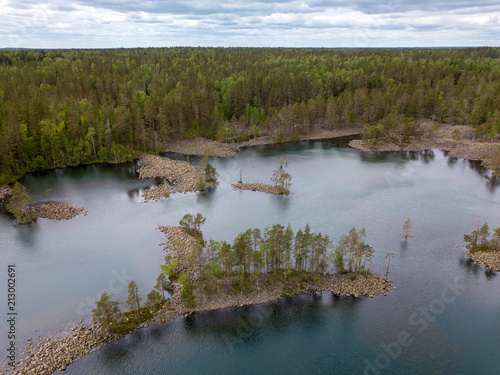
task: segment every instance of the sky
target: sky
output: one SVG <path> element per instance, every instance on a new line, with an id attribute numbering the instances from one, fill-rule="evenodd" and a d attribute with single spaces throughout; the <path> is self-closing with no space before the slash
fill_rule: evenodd
<path id="1" fill-rule="evenodd" d="M 495 0 L 386 0 L 305 0 L 301 1 L 233 0 L 208 1 L 204 0 L 45 0 L 0 0 L 0 47 L 39 48 L 97 48 L 185 46 L 260 47 L 423 47 L 500 46 L 500 0 Z"/>

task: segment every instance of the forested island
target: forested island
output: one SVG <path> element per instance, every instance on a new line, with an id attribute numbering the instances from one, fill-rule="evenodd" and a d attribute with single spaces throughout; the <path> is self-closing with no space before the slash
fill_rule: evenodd
<path id="1" fill-rule="evenodd" d="M 450 131 L 452 141 L 498 141 L 500 118 L 500 67 L 499 48 L 432 49 L 308 49 L 268 48 L 139 48 L 102 50 L 0 50 L 0 186 L 14 181 L 28 172 L 96 162 L 120 162 L 133 159 L 142 152 L 157 153 L 166 149 L 169 141 L 199 136 L 228 144 L 265 136 L 270 143 L 313 137 L 317 131 L 347 129 L 356 129 L 372 149 L 374 142 L 394 144 L 401 147 L 421 139 L 435 139 L 442 124 L 466 125 L 470 132 L 460 128 Z M 500 152 L 497 146 L 485 152 L 464 152 L 465 157 L 482 159 L 495 170 L 500 167 Z"/>

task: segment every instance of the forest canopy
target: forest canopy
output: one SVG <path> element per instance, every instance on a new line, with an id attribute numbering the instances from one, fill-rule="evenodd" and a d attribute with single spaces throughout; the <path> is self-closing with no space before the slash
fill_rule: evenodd
<path id="1" fill-rule="evenodd" d="M 404 140 L 419 135 L 413 120 L 427 119 L 454 124 L 469 124 L 476 128 L 476 137 L 494 139 L 500 131 L 500 48 L 438 49 L 319 49 L 249 48 L 180 48 L 90 50 L 0 50 L 0 184 L 13 181 L 26 172 L 96 162 L 119 162 L 133 159 L 137 152 L 160 152 L 168 140 L 198 136 L 227 141 L 239 141 L 261 134 L 267 134 L 277 142 L 296 139 L 318 128 L 365 127 L 364 136 L 376 138 L 385 132 Z"/>

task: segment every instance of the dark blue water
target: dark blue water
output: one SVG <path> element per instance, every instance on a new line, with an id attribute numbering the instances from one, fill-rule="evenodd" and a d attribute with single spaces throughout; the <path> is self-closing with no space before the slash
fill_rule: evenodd
<path id="1" fill-rule="evenodd" d="M 136 180 L 133 165 L 65 169 L 28 177 L 23 181 L 36 200 L 48 199 L 45 190 L 52 188 L 50 198 L 84 206 L 89 215 L 62 222 L 41 219 L 33 226 L 19 227 L 7 216 L 0 217 L 2 264 L 15 261 L 18 267 L 20 311 L 20 333 L 24 337 L 51 332 L 88 317 L 94 301 L 102 289 L 113 289 L 116 298 L 126 299 L 126 282 L 135 279 L 144 297 L 155 283 L 164 254 L 158 244 L 163 241 L 156 225 L 174 225 L 187 213 L 202 212 L 207 219 L 203 229 L 206 238 L 231 240 L 240 232 L 250 227 L 263 228 L 277 222 L 285 225 L 290 222 L 295 231 L 309 222 L 314 231 L 329 234 L 335 242 L 353 226 L 366 228 L 367 240 L 377 251 L 372 268 L 376 272 L 385 273 L 385 253 L 392 252 L 390 277 L 399 289 L 387 297 L 334 300 L 329 296 L 300 296 L 274 304 L 198 315 L 134 333 L 72 364 L 65 372 L 72 374 L 215 374 L 223 373 L 362 374 L 479 374 L 500 374 L 500 278 L 466 262 L 462 240 L 463 234 L 471 231 L 478 219 L 488 221 L 491 227 L 500 227 L 500 195 L 497 182 L 476 163 L 448 158 L 443 152 L 368 154 L 337 146 L 332 142 L 307 142 L 295 144 L 247 149 L 233 158 L 213 160 L 221 180 L 215 191 L 204 194 L 180 194 L 157 203 L 141 204 L 138 193 L 155 182 Z M 237 181 L 242 167 L 244 180 L 266 182 L 283 154 L 288 158 L 288 170 L 293 177 L 292 196 L 280 197 L 253 192 L 231 190 L 230 184 Z M 413 237 L 404 243 L 401 228 L 408 216 L 412 222 Z"/>

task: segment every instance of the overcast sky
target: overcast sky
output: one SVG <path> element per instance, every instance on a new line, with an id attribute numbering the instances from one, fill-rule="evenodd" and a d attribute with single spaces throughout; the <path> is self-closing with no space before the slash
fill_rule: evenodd
<path id="1" fill-rule="evenodd" d="M 0 0 L 0 47 L 61 48 L 89 48 L 187 46 L 243 46 L 332 47 L 382 47 L 483 46 L 500 46 L 500 0 L 387 0 L 305 0 L 301 1 L 233 0 L 229 1 L 183 0 L 164 1 L 156 0 L 49 0 L 45 1 L 29 0 Z"/>

